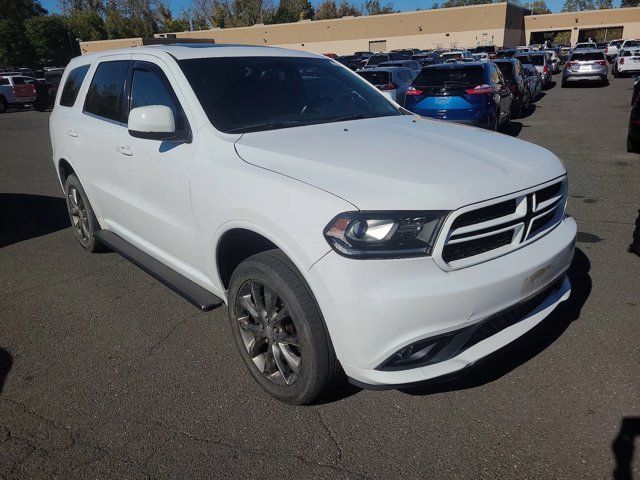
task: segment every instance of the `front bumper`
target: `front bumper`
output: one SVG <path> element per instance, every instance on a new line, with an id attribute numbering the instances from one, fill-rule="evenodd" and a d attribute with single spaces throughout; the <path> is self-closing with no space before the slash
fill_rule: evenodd
<path id="1" fill-rule="evenodd" d="M 470 327 L 535 295 L 562 277 L 570 265 L 575 247 L 576 225 L 574 220 L 568 217 L 542 238 L 507 255 L 470 267 L 448 272 L 442 270 L 429 258 L 389 260 L 351 260 L 331 252 L 313 266 L 309 273 L 310 282 L 324 316 L 337 355 L 347 375 L 358 383 L 375 386 L 410 384 L 453 373 L 465 368 L 521 336 L 541 321 L 561 302 L 570 296 L 570 283 L 566 279 L 522 319 L 475 344 L 449 359 L 424 366 L 391 371 L 379 369 L 381 365 L 399 350 L 421 340 Z"/>

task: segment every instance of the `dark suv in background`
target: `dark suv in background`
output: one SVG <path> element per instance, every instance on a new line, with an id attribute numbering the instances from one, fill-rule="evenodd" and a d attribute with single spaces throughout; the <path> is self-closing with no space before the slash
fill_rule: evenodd
<path id="1" fill-rule="evenodd" d="M 531 102 L 530 93 L 523 76 L 522 67 L 520 60 L 512 58 L 505 58 L 503 59 L 498 59 L 493 62 L 498 66 L 504 78 L 505 84 L 509 89 L 513 96 L 513 104 L 511 110 L 513 119 L 519 117 L 527 111 Z"/>

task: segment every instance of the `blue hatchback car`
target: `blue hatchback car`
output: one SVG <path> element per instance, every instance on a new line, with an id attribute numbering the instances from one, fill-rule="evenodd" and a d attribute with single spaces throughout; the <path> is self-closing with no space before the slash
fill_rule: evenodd
<path id="1" fill-rule="evenodd" d="M 498 67 L 490 62 L 471 62 L 469 63 L 450 63 L 424 67 L 407 91 L 405 98 L 405 108 L 422 116 L 443 120 L 448 120 L 495 130 L 499 130 L 507 126 L 511 117 L 512 94 L 506 85 Z"/>

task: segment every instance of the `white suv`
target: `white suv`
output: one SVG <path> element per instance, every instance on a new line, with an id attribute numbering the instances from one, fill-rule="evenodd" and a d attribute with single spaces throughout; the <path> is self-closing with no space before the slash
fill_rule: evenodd
<path id="1" fill-rule="evenodd" d="M 576 224 L 566 213 L 567 185 L 565 168 L 557 157 L 543 148 L 497 133 L 421 118 L 398 107 L 356 74 L 325 56 L 277 48 L 197 45 L 148 46 L 75 57 L 65 71 L 50 121 L 54 163 L 65 193 L 74 230 L 81 245 L 91 252 L 106 243 L 205 311 L 226 302 L 232 331 L 245 365 L 264 389 L 282 401 L 298 404 L 311 402 L 343 373 L 356 385 L 381 388 L 414 383 L 460 371 L 529 331 L 571 294 L 566 272 L 573 258 Z"/>

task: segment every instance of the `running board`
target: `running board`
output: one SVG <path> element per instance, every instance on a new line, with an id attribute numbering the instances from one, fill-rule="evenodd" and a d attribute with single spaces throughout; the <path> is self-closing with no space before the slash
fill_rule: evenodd
<path id="1" fill-rule="evenodd" d="M 221 305 L 223 300 L 185 277 L 146 253 L 134 246 L 118 235 L 108 230 L 100 230 L 95 233 L 96 239 L 153 277 L 203 311 L 209 311 Z"/>

